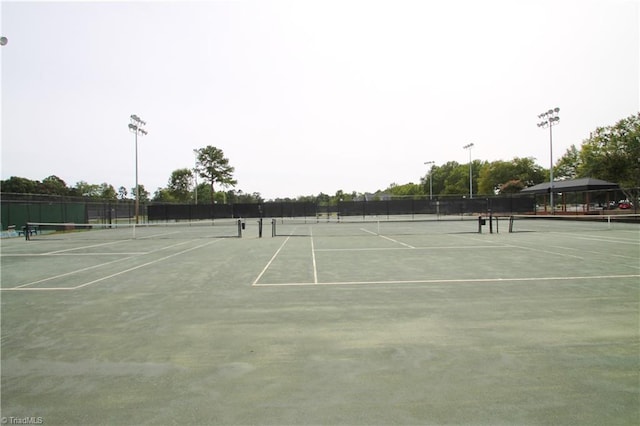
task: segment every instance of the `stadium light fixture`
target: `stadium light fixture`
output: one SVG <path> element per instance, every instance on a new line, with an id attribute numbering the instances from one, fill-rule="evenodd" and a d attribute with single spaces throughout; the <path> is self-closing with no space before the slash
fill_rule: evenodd
<path id="1" fill-rule="evenodd" d="M 431 200 L 432 198 L 432 192 L 433 194 L 432 185 L 432 171 L 433 165 L 429 171 L 430 193 L 429 191 L 430 199 Z M 423 165 L 431 165 L 435 164 L 435 161 L 428 161 L 423 163 L 425 164 Z"/>
<path id="2" fill-rule="evenodd" d="M 136 190 L 135 207 L 135 224 L 139 224 L 139 194 L 138 171 L 138 134 L 143 135 L 143 136 L 148 134 L 146 130 L 142 126 L 147 124 L 139 117 L 134 114 L 129 117 L 131 121 L 128 126 L 129 130 L 135 134 L 135 186 Z M 134 228 L 134 234 L 135 232 L 135 226 Z"/>
<path id="3" fill-rule="evenodd" d="M 553 176 L 553 149 L 552 126 L 557 125 L 560 119 L 558 115 L 560 109 L 556 107 L 552 109 L 550 109 L 546 112 L 539 114 L 538 118 L 543 120 L 536 125 L 540 128 L 549 128 L 550 157 L 550 179 L 549 177 L 550 184 L 549 189 L 551 214 L 554 214 L 555 209 L 554 206 L 553 193 L 554 195 L 553 188 L 554 179 Z"/>
<path id="4" fill-rule="evenodd" d="M 471 153 L 471 149 L 474 145 L 474 143 L 470 143 L 464 146 L 463 145 L 463 149 L 468 149 L 469 151 L 469 179 L 470 185 L 469 183 L 470 191 L 470 199 L 474 198 L 473 197 L 472 182 L 472 164 Z"/>

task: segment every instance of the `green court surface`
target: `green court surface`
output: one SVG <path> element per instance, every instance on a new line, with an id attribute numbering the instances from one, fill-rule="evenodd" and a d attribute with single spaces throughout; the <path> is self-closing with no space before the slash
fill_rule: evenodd
<path id="1" fill-rule="evenodd" d="M 371 425 L 412 424 L 636 425 L 640 416 L 640 228 L 636 225 L 611 229 L 521 232 L 477 233 L 476 222 L 428 224 L 430 230 L 386 231 L 385 224 L 294 224 L 273 238 L 269 227 L 259 239 L 255 220 L 248 220 L 242 239 L 185 233 L 168 238 L 140 234 L 134 239 L 86 238 L 87 232 L 45 235 L 28 242 L 20 238 L 2 240 L 1 265 L 1 395 L 3 423 L 27 419 L 44 424 L 104 425 L 171 424 Z"/>

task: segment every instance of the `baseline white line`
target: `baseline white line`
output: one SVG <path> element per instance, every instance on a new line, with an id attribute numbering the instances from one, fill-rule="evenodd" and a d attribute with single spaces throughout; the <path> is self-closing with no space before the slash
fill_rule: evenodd
<path id="1" fill-rule="evenodd" d="M 316 261 L 314 244 L 312 227 L 311 229 L 310 227 L 310 232 L 311 250 L 312 256 L 313 272 L 314 278 L 314 284 L 317 284 L 318 282 L 317 266 Z"/>
<path id="2" fill-rule="evenodd" d="M 47 287 L 31 288 L 27 287 L 27 288 L 14 287 L 12 288 L 3 288 L 0 290 L 5 291 L 68 291 L 76 289 L 73 287 Z"/>
<path id="3" fill-rule="evenodd" d="M 42 256 L 103 256 L 120 255 L 124 256 L 125 255 L 145 255 L 151 252 L 96 252 L 94 253 L 68 253 L 46 254 L 42 254 Z"/>
<path id="4" fill-rule="evenodd" d="M 630 275 L 589 276 L 552 277 L 542 277 L 498 278 L 466 279 L 445 279 L 423 280 L 377 281 L 356 281 L 334 282 L 321 282 L 316 284 L 321 285 L 360 285 L 383 284 L 432 284 L 461 283 L 504 282 L 515 282 L 546 281 L 544 280 L 555 281 L 586 280 L 599 279 L 611 279 L 634 278 L 639 278 L 640 274 L 632 274 Z M 266 287 L 271 286 L 275 287 L 280 286 L 309 286 L 309 283 L 273 283 L 269 284 L 257 284 L 254 286 L 262 286 Z"/>
<path id="5" fill-rule="evenodd" d="M 263 269 L 258 276 L 251 285 L 254 286 L 258 285 L 257 283 L 266 272 L 279 253 L 290 238 L 291 237 L 287 237 L 272 257 Z"/>
<path id="6" fill-rule="evenodd" d="M 141 255 L 148 254 L 148 252 L 103 252 L 105 253 L 99 252 L 95 253 L 57 253 L 53 254 L 49 253 L 43 253 L 21 254 L 4 254 L 0 257 L 35 257 L 58 256 L 92 256 L 97 255 L 102 256 L 117 255 L 121 256 L 130 255 Z"/>
<path id="7" fill-rule="evenodd" d="M 501 249 L 503 248 L 510 249 L 514 248 L 504 245 L 479 245 L 475 246 L 444 246 L 422 247 L 388 247 L 384 248 L 380 247 L 374 248 L 348 248 L 316 249 L 317 252 L 348 251 L 385 251 L 408 250 L 444 250 L 448 249 L 457 250 L 489 249 Z"/>

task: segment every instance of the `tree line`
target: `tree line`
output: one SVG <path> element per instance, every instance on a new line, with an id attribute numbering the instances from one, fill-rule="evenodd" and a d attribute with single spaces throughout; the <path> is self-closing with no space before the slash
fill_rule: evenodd
<path id="1" fill-rule="evenodd" d="M 533 185 L 548 181 L 549 170 L 535 163 L 533 157 L 517 158 L 508 161 L 487 161 L 477 160 L 464 164 L 451 161 L 441 165 L 433 165 L 426 175 L 420 177 L 419 183 L 392 184 L 371 194 L 339 190 L 333 195 L 323 193 L 292 198 L 277 199 L 272 201 L 311 201 L 326 204 L 334 204 L 339 201 L 350 201 L 367 197 L 394 196 L 427 196 L 462 195 L 469 194 L 469 172 L 471 167 L 473 195 L 513 194 Z M 598 128 L 578 147 L 574 144 L 554 163 L 554 176 L 556 180 L 590 177 L 618 183 L 622 188 L 640 188 L 640 112 L 620 120 L 613 125 Z M 234 170 L 222 150 L 212 145 L 195 150 L 197 160 L 195 169 L 183 168 L 174 170 L 168 180 L 167 187 L 159 188 L 152 196 L 142 185 L 138 185 L 140 202 L 191 203 L 248 203 L 265 201 L 259 192 L 247 193 L 232 188 L 238 183 L 233 176 Z M 124 186 L 116 189 L 108 183 L 92 184 L 80 180 L 71 188 L 60 178 L 54 175 L 37 181 L 15 176 L 0 182 L 0 191 L 8 193 L 43 194 L 66 196 L 74 196 L 105 200 L 135 199 L 135 186 L 129 192 Z"/>

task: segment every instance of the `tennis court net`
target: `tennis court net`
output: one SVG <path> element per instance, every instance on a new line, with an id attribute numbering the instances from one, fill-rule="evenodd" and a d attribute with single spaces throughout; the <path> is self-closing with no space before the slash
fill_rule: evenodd
<path id="1" fill-rule="evenodd" d="M 509 222 L 509 232 L 585 232 L 615 230 L 624 230 L 640 232 L 640 214 L 620 214 L 618 215 L 513 215 L 508 218 Z"/>
<path id="2" fill-rule="evenodd" d="M 138 240 L 153 239 L 186 239 L 242 237 L 242 221 L 238 219 L 220 219 L 213 221 L 170 222 L 160 223 L 128 224 L 76 223 L 42 223 L 30 222 L 20 231 L 28 240 L 45 240 L 49 239 L 66 240 L 121 240 L 134 239 Z"/>
<path id="3" fill-rule="evenodd" d="M 471 233 L 481 232 L 480 218 L 476 216 L 468 216 L 406 215 L 396 215 L 379 217 L 369 216 L 365 218 L 349 217 L 338 220 L 326 220 L 318 217 L 296 218 L 279 218 L 271 220 L 272 236 L 333 236 L 337 237 L 344 236 L 369 236 L 374 235 L 388 236 L 442 234 Z M 488 222 L 483 218 L 483 224 Z"/>

